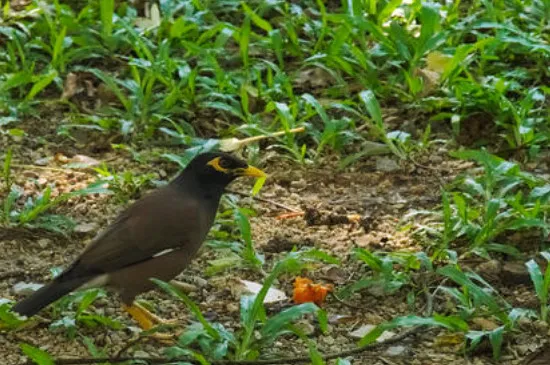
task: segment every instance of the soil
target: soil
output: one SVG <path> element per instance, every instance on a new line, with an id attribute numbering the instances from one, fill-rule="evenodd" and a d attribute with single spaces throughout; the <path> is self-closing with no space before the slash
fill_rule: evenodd
<path id="1" fill-rule="evenodd" d="M 266 269 L 293 248 L 316 247 L 337 256 L 342 262 L 340 266 L 320 264 L 303 273 L 314 281 L 332 284 L 338 289 L 360 278 L 366 271 L 350 254 L 352 248 L 361 247 L 376 251 L 418 251 L 423 249 L 401 222 L 409 212 L 436 207 L 440 201 L 440 187 L 471 165 L 463 162 L 450 160 L 443 148 L 432 152 L 417 164 L 398 162 L 397 170 L 388 172 L 377 169 L 376 158 L 365 160 L 344 171 L 338 170 L 336 164 L 328 159 L 314 168 L 303 168 L 285 161 L 275 160 L 260 164 L 270 175 L 259 197 L 296 209 L 312 212 L 320 217 L 358 215 L 358 219 L 347 222 L 343 220 L 308 220 L 301 216 L 281 218 L 288 211 L 268 202 L 235 195 L 239 205 L 253 208 L 258 214 L 251 218 L 255 248 L 266 257 Z M 13 287 L 19 282 L 40 283 L 49 281 L 52 267 L 66 267 L 95 235 L 111 221 L 123 207 L 113 196 L 93 195 L 73 198 L 58 208 L 56 213 L 69 215 L 80 225 L 88 228 L 67 237 L 38 230 L 3 228 L 0 232 L 0 298 L 17 299 L 22 296 L 14 294 Z M 115 330 L 102 326 L 90 328 L 79 324 L 77 334 L 72 340 L 63 331 L 55 332 L 49 329 L 51 323 L 62 317 L 44 309 L 40 314 L 33 327 L 0 334 L 0 358 L 5 365 L 24 364 L 26 360 L 18 347 L 21 342 L 40 347 L 56 357 L 93 357 L 83 340 L 87 338 L 107 356 L 162 356 L 166 345 L 147 339 L 135 341 L 138 331 L 136 324 L 123 312 L 116 294 L 97 299 L 90 310 L 121 322 L 123 329 Z M 353 348 L 357 340 L 350 333 L 364 325 L 375 325 L 412 311 L 420 314 L 426 303 L 420 296 L 411 309 L 405 289 L 390 295 L 363 291 L 352 296 L 343 303 L 329 295 L 323 306 L 329 317 L 329 331 L 322 335 L 312 318 L 306 317 L 298 324 L 317 342 L 320 352 L 327 353 Z M 239 299 L 231 286 L 240 279 L 261 282 L 262 276 L 253 270 L 235 269 L 209 276 L 204 273 L 211 260 L 221 256 L 217 250 L 205 246 L 198 257 L 177 279 L 194 287 L 190 295 L 208 319 L 235 331 L 239 331 Z M 436 329 L 422 331 L 396 344 L 349 358 L 351 364 L 492 364 L 490 346 L 483 345 L 473 354 L 464 354 L 455 335 Z M 74 171 L 60 167 L 56 161 L 49 161 L 45 168 L 35 168 L 35 161 L 41 158 L 53 156 L 56 149 L 45 145 L 31 149 L 23 144 L 16 149 L 17 164 L 30 166 L 16 168 L 16 183 L 25 188 L 25 194 L 35 195 L 46 185 L 53 184 L 53 194 L 77 189 L 96 179 L 96 173 L 89 169 Z M 529 323 L 522 331 L 507 338 L 501 364 L 520 364 L 526 356 L 539 348 L 549 330 L 544 324 Z M 137 163 L 126 153 L 78 151 L 101 161 L 108 161 L 109 166 L 118 171 L 131 170 L 137 175 L 153 171 L 162 179 L 176 171 L 176 166 L 161 161 Z M 192 316 L 182 303 L 158 290 L 141 295 L 159 316 L 176 320 L 183 328 L 193 322 Z M 307 344 L 293 336 L 286 336 L 277 340 L 268 353 L 278 357 L 307 355 Z M 510 301 L 518 301 L 525 306 L 534 306 L 532 291 L 525 282 L 510 287 L 497 283 L 497 288 Z M 292 298 L 293 276 L 283 275 L 276 286 Z M 237 182 L 230 189 L 250 192 L 250 182 Z M 291 303 L 287 301 L 269 307 L 270 314 L 276 313 Z M 444 311 L 445 303 L 437 302 L 435 311 Z M 160 151 L 140 151 L 144 155 L 154 155 Z M 428 283 L 433 289 L 439 283 Z"/>

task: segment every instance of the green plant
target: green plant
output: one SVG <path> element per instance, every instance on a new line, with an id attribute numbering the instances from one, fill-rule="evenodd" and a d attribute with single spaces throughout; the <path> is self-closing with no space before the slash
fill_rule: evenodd
<path id="1" fill-rule="evenodd" d="M 226 211 L 226 213 L 218 214 L 217 221 L 217 225 L 232 225 L 235 221 L 238 228 L 242 242 L 236 241 L 228 241 L 227 239 L 233 237 L 224 234 L 219 229 L 215 229 L 211 234 L 219 238 L 225 238 L 224 242 L 219 240 L 209 241 L 208 245 L 218 250 L 223 250 L 224 252 L 221 258 L 209 261 L 210 265 L 206 272 L 207 274 L 211 275 L 229 268 L 243 267 L 263 271 L 262 267 L 265 261 L 264 257 L 255 251 L 252 240 L 250 224 L 246 210 L 242 208 L 235 207 Z M 231 214 L 229 219 L 223 219 L 227 214 Z"/>
<path id="2" fill-rule="evenodd" d="M 540 232 L 542 238 L 550 232 L 545 218 L 550 191 L 544 181 L 531 174 L 521 171 L 519 165 L 490 154 L 485 151 L 466 150 L 452 153 L 457 158 L 478 161 L 483 167 L 483 173 L 476 176 L 463 175 L 457 178 L 453 185 L 457 189 L 450 192 L 442 191 L 442 209 L 436 214 L 440 220 L 436 226 L 421 225 L 416 232 L 435 236 L 437 240 L 434 255 L 443 258 L 454 243 L 466 241 L 467 251 L 487 258 L 490 252 L 499 252 L 518 257 L 519 252 L 512 244 L 502 243 L 507 237 L 507 232 L 526 230 Z M 413 212 L 409 217 L 420 215 L 434 215 L 434 212 Z"/>
<path id="3" fill-rule="evenodd" d="M 3 165 L 2 174 L 4 185 L 3 189 L 5 193 L 6 194 L 10 194 L 13 182 L 12 180 L 11 171 L 12 154 L 12 150 L 10 147 L 6 152 Z"/>
<path id="4" fill-rule="evenodd" d="M 547 263 L 550 262 L 550 253 L 546 251 L 543 251 L 539 253 L 547 262 L 546 268 L 543 275 L 541 268 L 537 262 L 533 259 L 530 260 L 525 264 L 526 266 L 534 286 L 537 297 L 540 303 L 540 318 L 544 321 L 548 321 L 548 295 L 550 287 L 550 265 Z"/>
<path id="5" fill-rule="evenodd" d="M 348 285 L 338 292 L 338 296 L 346 297 L 355 292 L 368 288 L 377 292 L 380 291 L 385 294 L 390 294 L 394 293 L 402 287 L 411 283 L 411 272 L 423 268 L 433 272 L 432 262 L 423 252 L 415 253 L 398 252 L 390 253 L 374 253 L 366 249 L 360 248 L 356 248 L 353 253 L 356 258 L 364 263 L 372 272 L 365 275 L 360 279 L 353 283 Z"/>
<path id="6" fill-rule="evenodd" d="M 281 274 L 300 271 L 305 264 L 320 257 L 329 258 L 326 254 L 320 255 L 317 251 L 292 252 L 276 263 L 273 269 L 265 279 L 263 286 L 259 293 L 255 295 L 245 295 L 241 297 L 241 322 L 242 330 L 238 333 L 229 332 L 220 324 L 212 324 L 205 319 L 198 306 L 191 301 L 186 295 L 170 284 L 158 280 L 154 280 L 162 289 L 183 301 L 199 322 L 190 327 L 180 336 L 177 346 L 168 349 L 168 354 L 174 357 L 198 354 L 190 354 L 186 347 L 194 343 L 198 344 L 203 353 L 214 359 L 226 358 L 238 360 L 255 359 L 259 356 L 261 349 L 273 343 L 279 336 L 297 331 L 290 323 L 306 314 L 316 314 L 322 330 L 326 330 L 327 322 L 326 313 L 311 303 L 302 304 L 286 309 L 271 317 L 267 317 L 263 303 L 269 289 Z M 260 336 L 252 336 L 257 331 Z"/>
<path id="7" fill-rule="evenodd" d="M 55 365 L 54 358 L 47 352 L 41 349 L 31 345 L 25 343 L 21 343 L 20 347 L 23 353 L 33 362 L 38 365 Z"/>
<path id="8" fill-rule="evenodd" d="M 106 295 L 102 289 L 88 289 L 75 292 L 68 295 L 57 301 L 52 307 L 52 314 L 53 318 L 59 318 L 50 324 L 49 328 L 53 331 L 63 332 L 71 339 L 75 338 L 79 326 L 91 328 L 102 327 L 108 327 L 112 329 L 121 329 L 123 324 L 106 316 L 99 314 L 93 313 L 90 308 L 94 301 Z"/>
<path id="9" fill-rule="evenodd" d="M 91 186 L 93 188 L 101 188 L 106 185 L 108 186 L 108 190 L 111 191 L 119 202 L 124 203 L 131 199 L 137 199 L 144 188 L 154 179 L 156 175 L 152 173 L 138 175 L 134 175 L 131 171 L 125 171 L 121 173 L 112 172 L 104 163 L 102 166 L 94 169 L 99 175 L 99 180 L 95 181 Z"/>
<path id="10" fill-rule="evenodd" d="M 498 360 L 501 354 L 504 335 L 511 332 L 518 318 L 529 315 L 528 311 L 517 308 L 513 308 L 498 294 L 494 288 L 478 275 L 472 272 L 464 273 L 457 265 L 447 265 L 437 270 L 437 273 L 453 281 L 458 287 L 441 286 L 438 288 L 455 300 L 457 304 L 457 313 L 453 315 L 434 314 L 428 317 L 422 317 L 414 315 L 400 316 L 378 326 L 361 339 L 358 346 L 364 346 L 373 342 L 386 330 L 404 326 L 420 326 L 441 327 L 454 332 L 463 332 L 469 341 L 468 347 L 471 351 L 478 346 L 484 338 L 488 339 L 492 347 L 494 360 Z M 472 330 L 468 322 L 477 317 L 483 317 L 495 321 L 499 324 L 496 328 L 488 330 Z"/>
<path id="11" fill-rule="evenodd" d="M 23 192 L 20 188 L 13 184 L 2 205 L 2 220 L 5 225 L 10 226 L 17 226 L 38 227 L 61 233 L 65 233 L 70 231 L 76 225 L 69 217 L 61 215 L 49 214 L 47 212 L 65 202 L 72 197 L 98 193 L 104 193 L 108 194 L 112 192 L 100 187 L 91 187 L 62 194 L 54 198 L 51 197 L 51 187 L 47 187 L 34 199 L 28 196 L 22 205 L 17 202 L 24 197 Z"/>

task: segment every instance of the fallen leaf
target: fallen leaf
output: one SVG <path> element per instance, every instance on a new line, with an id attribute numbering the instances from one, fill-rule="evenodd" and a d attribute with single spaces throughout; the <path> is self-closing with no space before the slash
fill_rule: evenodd
<path id="1" fill-rule="evenodd" d="M 434 340 L 434 346 L 438 347 L 442 347 L 455 346 L 463 344 L 465 338 L 463 333 L 455 332 L 457 333 L 444 333 L 437 336 Z"/>
<path id="2" fill-rule="evenodd" d="M 287 299 L 286 294 L 282 291 L 271 287 L 268 291 L 266 296 L 264 299 L 263 303 L 274 303 L 282 301 Z M 260 292 L 263 286 L 262 284 L 246 280 L 239 280 L 243 287 L 243 292 L 256 295 Z"/>
<path id="3" fill-rule="evenodd" d="M 481 330 L 486 331 L 491 331 L 499 327 L 499 325 L 492 321 L 485 318 L 477 317 L 471 321 L 475 324 L 480 327 Z"/>
<path id="4" fill-rule="evenodd" d="M 66 100 L 70 99 L 73 96 L 77 93 L 78 83 L 78 78 L 77 74 L 70 72 L 67 76 L 65 80 L 63 91 L 62 96 L 61 94 L 61 99 Z"/>
<path id="5" fill-rule="evenodd" d="M 63 164 L 68 163 L 69 159 L 68 157 L 61 153 L 56 153 L 54 156 L 54 158 L 55 162 Z"/>
<path id="6" fill-rule="evenodd" d="M 294 282 L 293 301 L 297 304 L 312 302 L 319 306 L 324 302 L 329 292 L 333 290 L 332 285 L 313 284 L 311 280 L 307 278 L 297 277 Z"/>
<path id="7" fill-rule="evenodd" d="M 362 338 L 376 328 L 377 326 L 369 324 L 366 324 L 351 332 L 349 334 L 350 337 L 360 339 Z M 385 331 L 378 337 L 376 341 L 378 342 L 382 342 L 396 335 L 395 334 L 395 333 L 391 331 Z"/>
<path id="8" fill-rule="evenodd" d="M 100 226 L 96 223 L 90 222 L 86 223 L 81 223 L 75 226 L 73 230 L 76 233 L 85 234 L 93 232 L 98 230 Z"/>
<path id="9" fill-rule="evenodd" d="M 74 169 L 83 168 L 88 168 L 100 165 L 100 161 L 97 160 L 91 157 L 83 155 L 76 155 L 67 161 L 67 163 L 63 166 L 66 168 L 76 168 Z"/>
<path id="10" fill-rule="evenodd" d="M 160 25 L 161 21 L 160 9 L 156 3 L 153 3 L 149 9 L 146 8 L 146 17 L 139 17 L 135 19 L 135 23 L 136 27 L 143 29 L 154 28 L 158 27 Z"/>

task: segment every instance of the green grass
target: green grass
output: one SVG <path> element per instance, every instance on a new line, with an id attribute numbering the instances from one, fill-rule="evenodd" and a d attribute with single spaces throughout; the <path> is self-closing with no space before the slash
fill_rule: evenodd
<path id="1" fill-rule="evenodd" d="M 28 119 L 36 123 L 55 123 L 60 138 L 77 140 L 75 130 L 94 131 L 123 138 L 113 149 L 128 150 L 137 161 L 143 157 L 135 146 L 167 141 L 186 150 L 166 151 L 160 157 L 184 167 L 196 153 L 217 149 L 222 138 L 256 136 L 305 126 L 304 134 L 287 133 L 268 142 L 278 158 L 320 166 L 327 158 L 338 157 L 340 168 L 347 168 L 370 156 L 384 153 L 403 161 L 434 153 L 434 144 L 444 143 L 452 158 L 474 162 L 476 168 L 461 173 L 451 183 L 441 186 L 441 205 L 426 211 L 416 211 L 403 218 L 403 225 L 424 249 L 422 253 L 382 252 L 356 249 L 353 256 L 364 266 L 360 279 L 351 282 L 339 293 L 348 296 L 376 286 L 386 295 L 406 294 L 412 312 L 425 287 L 416 277 L 426 274 L 435 276 L 452 309 L 425 317 L 411 314 L 388 321 L 363 339 L 360 344 L 371 342 L 385 330 L 410 325 L 434 326 L 466 335 L 464 350 L 471 350 L 488 340 L 495 359 L 501 356 L 505 336 L 513 336 L 519 317 L 548 320 L 548 269 L 532 258 L 547 249 L 550 188 L 546 177 L 524 165 L 545 156 L 550 140 L 550 67 L 550 3 L 546 0 L 488 2 L 483 0 L 442 2 L 358 0 L 335 2 L 305 0 L 297 2 L 235 1 L 162 1 L 160 20 L 141 28 L 137 11 L 127 3 L 108 0 L 73 8 L 59 2 L 34 2 L 16 13 L 4 5 L 0 34 L 3 47 L 0 51 L 0 137 L 16 142 L 29 137 Z M 259 357 L 262 350 L 286 330 L 307 342 L 313 363 L 323 363 L 313 342 L 290 325 L 298 314 L 318 312 L 309 306 L 266 318 L 260 298 L 242 298 L 241 332 L 233 334 L 220 325 L 207 322 L 196 306 L 164 283 L 162 288 L 182 299 L 199 320 L 171 351 L 173 356 L 185 354 L 202 360 L 200 352 L 188 352 L 187 345 L 198 343 L 203 353 L 214 353 L 217 358 L 249 359 Z M 221 250 L 222 257 L 212 261 L 207 273 L 213 275 L 230 268 L 251 268 L 261 273 L 268 264 L 254 248 L 247 211 L 227 200 L 211 234 L 211 246 Z M 51 199 L 48 187 L 34 200 L 20 194 L 10 167 L 16 150 L 6 149 L 4 156 L 1 219 L 4 226 L 45 227 L 63 231 L 69 223 L 48 212 L 74 194 Z M 474 255 L 483 259 L 524 260 L 541 307 L 537 314 L 510 305 L 481 277 L 463 268 L 464 260 Z M 152 175 L 137 176 L 126 170 L 116 173 L 104 166 L 97 169 L 99 186 L 108 183 L 119 204 L 134 198 L 151 182 Z M 293 257 L 276 261 L 264 287 L 268 288 Z M 471 323 L 478 316 L 496 323 L 496 329 L 478 331 Z M 511 237 L 515 234 L 535 239 L 530 252 L 521 249 Z M 262 151 L 257 144 L 246 146 L 245 155 L 256 160 Z M 77 88 L 65 99 L 69 74 L 76 76 Z M 80 313 L 70 318 L 75 326 L 93 323 Z M 14 327 L 21 323 L 6 314 L 8 304 L 2 303 L 2 317 Z M 24 353 L 50 361 L 42 352 L 25 346 Z"/>
<path id="2" fill-rule="evenodd" d="M 317 161 L 322 154 L 335 152 L 346 153 L 346 144 L 374 138 L 387 144 L 393 153 L 405 157 L 392 139 L 399 130 L 399 125 L 386 126 L 377 106 L 401 105 L 403 117 L 408 118 L 412 109 L 427 116 L 422 123 L 444 123 L 458 133 L 466 127 L 469 119 L 483 111 L 485 124 L 493 125 L 496 144 L 536 152 L 548 139 L 547 66 L 550 50 L 543 24 L 548 21 L 548 5 L 543 1 L 516 3 L 501 2 L 487 7 L 485 1 L 453 2 L 448 5 L 426 2 L 405 5 L 398 1 L 344 1 L 342 7 L 327 8 L 321 1 L 308 1 L 292 4 L 285 3 L 224 1 L 219 3 L 165 2 L 161 8 L 160 24 L 146 29 L 135 28 L 136 12 L 126 4 L 116 6 L 112 0 L 90 4 L 78 10 L 57 2 L 50 5 L 31 5 L 17 15 L 8 14 L 1 31 L 6 37 L 6 46 L 0 56 L 0 113 L 6 125 L 16 125 L 19 118 L 47 102 L 59 102 L 67 73 L 90 74 L 97 84 L 103 83 L 113 95 L 113 99 L 94 110 L 94 115 L 121 120 L 110 127 L 132 137 L 154 138 L 161 127 L 183 126 L 182 135 L 192 139 L 202 123 L 212 123 L 215 117 L 226 122 L 212 137 L 234 134 L 253 135 L 307 124 L 308 135 L 281 137 L 279 147 L 297 161 Z M 75 123 L 96 123 L 95 119 L 68 112 L 68 119 Z M 321 70 L 316 79 L 309 80 L 304 71 Z M 423 75 L 436 72 L 435 87 Z M 14 101 L 22 104 L 17 110 L 10 107 Z M 76 97 L 68 102 L 79 104 Z"/>

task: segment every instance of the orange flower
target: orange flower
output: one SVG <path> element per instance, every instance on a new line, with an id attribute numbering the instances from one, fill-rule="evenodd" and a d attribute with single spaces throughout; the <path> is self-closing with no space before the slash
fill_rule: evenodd
<path id="1" fill-rule="evenodd" d="M 328 293 L 334 289 L 331 285 L 314 284 L 311 280 L 307 278 L 297 277 L 294 282 L 293 301 L 297 304 L 312 302 L 319 306 L 324 302 Z"/>

